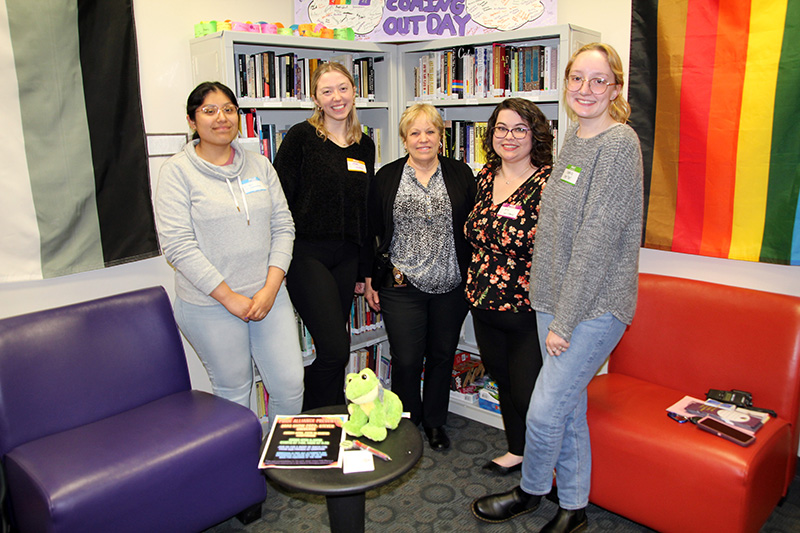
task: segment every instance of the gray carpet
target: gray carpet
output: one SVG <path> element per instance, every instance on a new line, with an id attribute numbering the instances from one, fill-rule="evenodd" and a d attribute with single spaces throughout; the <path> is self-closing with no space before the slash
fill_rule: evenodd
<path id="1" fill-rule="evenodd" d="M 472 516 L 469 506 L 474 499 L 487 494 L 509 490 L 519 479 L 519 473 L 501 477 L 483 473 L 481 466 L 494 457 L 504 453 L 505 439 L 502 431 L 451 413 L 446 426 L 452 441 L 452 448 L 444 452 L 432 452 L 426 443 L 422 459 L 410 472 L 395 482 L 367 493 L 366 510 L 366 532 L 390 533 L 490 532 L 495 533 L 538 532 L 555 513 L 558 506 L 545 500 L 540 509 L 533 513 L 502 524 L 484 524 Z M 206 533 L 244 532 L 249 533 L 316 533 L 330 531 L 324 497 L 289 491 L 270 483 L 260 520 L 245 526 L 233 518 L 210 529 Z M 773 513 L 762 529 L 762 533 L 787 533 L 800 531 L 800 474 L 794 480 L 786 499 Z M 589 517 L 589 532 L 647 532 L 652 530 L 590 504 L 587 510 Z"/>

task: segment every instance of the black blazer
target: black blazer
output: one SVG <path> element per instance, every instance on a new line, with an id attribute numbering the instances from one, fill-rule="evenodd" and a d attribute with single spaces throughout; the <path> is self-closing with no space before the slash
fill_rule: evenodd
<path id="1" fill-rule="evenodd" d="M 467 218 L 474 205 L 477 192 L 476 180 L 470 167 L 462 162 L 439 155 L 439 160 L 446 189 L 451 202 L 455 247 L 457 258 L 463 279 L 466 279 L 467 269 L 471 260 L 471 248 L 465 239 L 464 228 Z M 387 252 L 391 243 L 394 229 L 393 208 L 400 181 L 408 155 L 381 167 L 370 184 L 368 200 L 369 233 L 372 237 L 375 256 Z"/>

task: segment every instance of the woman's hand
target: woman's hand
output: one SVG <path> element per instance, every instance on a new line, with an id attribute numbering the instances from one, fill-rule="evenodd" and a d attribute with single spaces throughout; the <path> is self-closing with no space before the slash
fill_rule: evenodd
<path id="1" fill-rule="evenodd" d="M 570 343 L 566 341 L 552 331 L 549 331 L 545 341 L 546 349 L 549 355 L 554 356 L 560 355 L 569 348 Z"/>
<path id="2" fill-rule="evenodd" d="M 371 278 L 366 278 L 366 284 L 364 296 L 369 306 L 376 312 L 380 312 L 380 302 L 379 298 L 378 291 L 373 290 L 371 284 Z"/>
<path id="3" fill-rule="evenodd" d="M 252 301 L 252 306 L 247 314 L 247 318 L 254 321 L 259 321 L 264 319 L 270 311 L 275 301 L 276 293 L 265 286 L 254 294 Z"/>
<path id="4" fill-rule="evenodd" d="M 274 304 L 280 286 L 284 279 L 285 273 L 281 268 L 274 266 L 269 266 L 267 276 L 264 286 L 255 293 L 252 300 L 253 304 L 247 315 L 248 319 L 255 321 L 263 320 L 270 312 Z"/>
<path id="5" fill-rule="evenodd" d="M 363 282 L 357 282 L 355 285 L 354 293 L 358 295 L 361 295 L 365 293 L 365 283 Z"/>
<path id="6" fill-rule="evenodd" d="M 209 294 L 226 308 L 230 313 L 248 323 L 249 319 L 248 314 L 254 302 L 247 297 L 235 292 L 223 281 Z"/>

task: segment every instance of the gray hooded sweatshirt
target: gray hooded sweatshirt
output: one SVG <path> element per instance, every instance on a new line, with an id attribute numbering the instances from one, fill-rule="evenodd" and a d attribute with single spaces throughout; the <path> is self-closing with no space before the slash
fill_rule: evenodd
<path id="1" fill-rule="evenodd" d="M 269 267 L 273 265 L 287 272 L 291 260 L 294 237 L 294 223 L 276 172 L 266 157 L 244 150 L 237 141 L 232 142 L 234 157 L 231 164 L 223 166 L 214 165 L 198 157 L 195 151 L 196 139 L 162 165 L 155 200 L 158 231 L 163 253 L 176 272 L 176 295 L 183 300 L 194 305 L 213 305 L 218 303 L 208 295 L 224 280 L 235 292 L 251 297 L 264 285 Z"/>

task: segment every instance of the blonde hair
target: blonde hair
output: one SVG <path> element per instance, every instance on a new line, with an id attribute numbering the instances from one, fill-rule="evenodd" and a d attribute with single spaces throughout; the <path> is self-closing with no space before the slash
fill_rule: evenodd
<path id="1" fill-rule="evenodd" d="M 355 96 L 355 82 L 352 75 L 345 66 L 337 62 L 327 62 L 318 66 L 312 75 L 310 83 L 310 91 L 312 96 L 316 98 L 319 81 L 322 75 L 331 72 L 336 72 L 341 74 L 346 77 L 352 88 Z M 362 135 L 362 129 L 356 112 L 355 101 L 346 120 L 346 141 L 349 143 L 359 143 Z M 316 106 L 314 112 L 308 121 L 316 130 L 318 136 L 326 140 L 329 133 L 325 127 L 324 120 L 324 113 L 321 107 Z"/>
<path id="2" fill-rule="evenodd" d="M 444 137 L 444 122 L 438 110 L 432 105 L 428 103 L 416 103 L 407 108 L 401 116 L 399 123 L 399 133 L 402 140 L 405 141 L 408 130 L 415 120 L 421 116 L 428 119 L 440 135 L 440 139 Z"/>
<path id="3" fill-rule="evenodd" d="M 597 51 L 601 53 L 605 56 L 614 77 L 614 82 L 618 89 L 618 95 L 610 102 L 608 111 L 611 117 L 616 121 L 622 123 L 626 123 L 631 113 L 630 105 L 621 93 L 624 86 L 624 70 L 621 59 L 615 49 L 611 46 L 607 44 L 595 42 L 583 46 L 574 53 L 567 64 L 564 75 L 564 80 L 568 77 L 573 64 L 578 55 L 584 52 L 591 51 Z M 570 119 L 574 120 L 578 119 L 577 115 L 567 105 L 567 113 Z M 566 83 L 565 81 L 563 92 L 564 97 L 566 100 Z"/>

